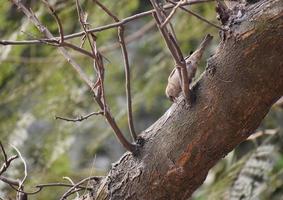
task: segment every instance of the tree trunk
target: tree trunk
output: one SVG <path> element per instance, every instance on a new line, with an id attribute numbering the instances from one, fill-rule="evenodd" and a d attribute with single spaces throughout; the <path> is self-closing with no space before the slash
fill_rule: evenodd
<path id="1" fill-rule="evenodd" d="M 200 79 L 192 88 L 194 98 L 190 106 L 186 105 L 181 96 L 161 118 L 141 134 L 143 144 L 136 155 L 127 153 L 116 163 L 112 167 L 107 177 L 100 182 L 95 188 L 93 194 L 89 194 L 88 199 L 100 199 L 167 200 L 179 200 L 188 199 L 197 188 L 203 183 L 210 168 L 240 143 L 246 139 L 257 128 L 264 117 L 268 112 L 273 103 L 283 95 L 283 0 L 262 0 L 254 4 L 247 5 L 244 12 L 230 18 L 229 29 L 223 36 L 215 54 L 208 61 L 207 67 Z"/>

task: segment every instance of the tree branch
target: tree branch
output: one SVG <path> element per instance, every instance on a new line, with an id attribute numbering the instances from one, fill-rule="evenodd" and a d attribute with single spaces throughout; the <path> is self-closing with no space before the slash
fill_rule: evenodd
<path id="1" fill-rule="evenodd" d="M 126 87 L 127 106 L 128 120 L 128 124 L 131 135 L 133 139 L 133 141 L 136 141 L 137 139 L 137 135 L 135 131 L 133 119 L 132 108 L 131 88 L 130 73 L 130 68 L 128 54 L 125 41 L 124 30 L 124 25 L 120 25 L 118 28 L 118 37 L 123 56 L 124 62 L 125 73 L 126 81 L 125 85 Z M 115 15 L 99 1 L 98 0 L 94 0 L 95 3 L 115 21 L 118 22 L 120 21 L 116 15 Z"/>
<path id="2" fill-rule="evenodd" d="M 127 199 L 149 199 L 153 200 L 168 199 L 188 199 L 197 188 L 203 183 L 210 168 L 240 143 L 248 138 L 256 129 L 273 104 L 283 95 L 283 62 L 282 58 L 283 46 L 283 2 L 279 0 L 262 0 L 252 5 L 247 5 L 245 9 L 244 20 L 239 20 L 236 16 L 232 16 L 231 21 L 237 20 L 237 23 L 228 24 L 230 31 L 225 33 L 225 40 L 221 41 L 214 55 L 208 61 L 206 70 L 199 80 L 192 88 L 193 101 L 191 107 L 186 107 L 183 102 L 183 97 L 180 97 L 178 102 L 172 105 L 166 113 L 150 127 L 140 135 L 144 140 L 144 145 L 138 156 L 134 157 L 127 153 L 112 167 L 107 177 L 94 191 L 94 196 L 85 199 L 107 199 L 118 200 L 122 198 Z M 228 79 L 232 81 L 222 81 Z"/>
<path id="3" fill-rule="evenodd" d="M 96 54 L 92 57 L 94 58 L 95 62 L 99 67 L 98 73 L 100 77 L 100 85 L 102 93 L 102 102 L 100 98 L 100 97 L 95 96 L 95 98 L 95 99 L 100 107 L 100 108 L 104 110 L 104 115 L 107 121 L 112 128 L 118 139 L 124 147 L 128 150 L 132 152 L 136 152 L 136 145 L 130 143 L 125 137 L 119 128 L 111 114 L 107 108 L 106 110 L 106 105 L 104 95 L 103 79 L 101 76 L 101 70 L 103 70 L 104 69 L 103 64 L 102 57 L 99 52 L 97 52 L 96 44 L 94 40 L 94 54 Z M 32 11 L 31 9 L 27 9 L 22 3 L 21 1 L 13 0 L 11 0 L 28 18 L 36 27 L 39 31 L 45 35 L 45 37 L 50 39 L 54 37 L 53 36 L 49 30 L 42 24 L 41 23 Z M 60 53 L 64 56 L 67 60 L 77 72 L 82 79 L 90 88 L 94 94 L 94 95 L 96 95 L 96 84 L 93 83 L 84 72 L 81 68 L 79 64 L 74 60 L 72 58 L 64 47 L 58 47 Z M 57 21 L 60 18 L 56 18 Z M 92 38 L 95 39 L 95 37 Z"/>
<path id="4" fill-rule="evenodd" d="M 102 115 L 105 113 L 103 112 L 93 112 L 89 114 L 86 114 L 88 115 L 78 117 L 74 119 L 73 118 L 69 118 L 57 116 L 55 116 L 55 119 L 58 119 L 71 122 L 80 122 L 87 119 L 92 116 L 97 115 Z"/>
<path id="5" fill-rule="evenodd" d="M 91 29 L 87 30 L 88 33 L 92 33 L 99 32 L 109 29 L 114 28 L 121 26 L 138 19 L 149 15 L 151 15 L 156 12 L 155 11 L 154 9 L 140 13 L 134 15 L 123 19 L 121 21 Z M 30 40 L 18 41 L 4 40 L 0 40 L 0 45 L 18 45 L 37 44 L 42 44 L 42 41 L 44 41 L 52 43 L 57 43 L 60 38 L 61 37 L 52 37 L 50 38 L 44 38 L 37 40 Z M 180 5 L 182 5 L 182 6 L 198 4 L 203 3 L 212 2 L 216 0 L 186 0 L 186 2 Z M 64 40 L 68 40 L 86 35 L 85 34 L 84 30 L 80 32 L 64 36 Z M 165 11 L 166 10 L 171 9 L 175 6 L 169 4 L 164 6 Z"/>
<path id="6" fill-rule="evenodd" d="M 159 6 L 156 2 L 156 0 L 150 0 L 150 1 L 152 5 L 155 10 L 155 14 L 154 12 L 153 15 L 154 19 L 155 17 L 156 23 L 161 33 L 170 52 L 175 62 L 176 67 L 178 71 L 180 81 L 182 88 L 183 93 L 187 100 L 191 99 L 190 98 L 190 93 L 188 77 L 187 72 L 186 64 L 183 55 L 179 46 L 177 43 L 176 38 L 174 38 L 173 34 L 168 30 L 166 26 L 162 27 L 161 26 L 165 19 L 165 17 L 163 14 L 162 7 Z"/>

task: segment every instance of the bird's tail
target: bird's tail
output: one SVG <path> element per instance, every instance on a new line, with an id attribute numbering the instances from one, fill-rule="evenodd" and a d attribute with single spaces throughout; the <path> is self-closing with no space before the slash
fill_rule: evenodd
<path id="1" fill-rule="evenodd" d="M 202 41 L 199 46 L 186 60 L 186 62 L 190 62 L 197 63 L 199 62 L 205 50 L 212 40 L 213 38 L 214 37 L 209 34 L 207 34 L 205 38 Z"/>

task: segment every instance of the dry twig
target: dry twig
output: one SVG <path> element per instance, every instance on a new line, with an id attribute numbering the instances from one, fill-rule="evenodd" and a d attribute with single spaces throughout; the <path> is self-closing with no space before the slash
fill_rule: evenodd
<path id="1" fill-rule="evenodd" d="M 27 166 L 25 161 L 20 152 L 15 146 L 11 145 L 16 151 L 18 155 L 8 158 L 4 148 L 0 140 L 0 146 L 3 153 L 4 159 L 4 163 L 0 171 L 0 180 L 6 183 L 12 187 L 13 189 L 17 191 L 17 200 L 26 200 L 27 198 L 27 194 L 23 192 L 23 185 L 27 177 Z M 20 157 L 24 165 L 24 176 L 22 180 L 17 180 L 2 176 L 1 175 L 7 170 L 10 165 L 11 162 L 18 157 Z M 18 187 L 18 189 L 16 188 L 14 187 Z"/>
<path id="2" fill-rule="evenodd" d="M 128 123 L 130 132 L 134 141 L 138 140 L 137 139 L 137 135 L 135 131 L 133 119 L 132 108 L 131 89 L 130 72 L 130 68 L 128 54 L 125 42 L 124 31 L 124 26 L 122 25 L 121 24 L 118 28 L 118 37 L 122 52 L 124 60 L 125 73 L 126 81 L 126 91 L 127 103 L 128 119 Z M 116 22 L 118 22 L 120 21 L 116 15 L 114 14 L 99 1 L 98 0 L 94 0 L 94 2 Z"/>
<path id="3" fill-rule="evenodd" d="M 63 177 L 63 179 L 68 180 L 74 187 L 75 184 L 71 178 L 69 177 Z M 79 193 L 80 192 L 76 191 L 76 196 L 78 200 L 79 197 Z"/>
<path id="4" fill-rule="evenodd" d="M 220 30 L 225 31 L 227 30 L 218 25 L 211 22 L 198 14 L 188 9 L 181 5 L 178 6 L 179 5 L 175 2 L 171 0 L 166 0 L 171 3 L 177 7 L 177 5 L 180 9 L 192 15 L 193 16 L 194 16 L 202 21 L 203 21 L 212 26 Z"/>
<path id="5" fill-rule="evenodd" d="M 178 8 L 179 7 L 186 1 L 184 0 L 180 0 L 177 4 L 176 2 L 174 7 L 175 8 L 173 8 L 168 16 L 161 25 L 161 29 L 162 28 L 165 26 L 166 26 L 167 23 L 170 22 L 171 19 L 176 12 Z"/>
<path id="6" fill-rule="evenodd" d="M 129 143 L 122 133 L 115 121 L 108 110 L 105 112 L 106 111 L 105 107 L 105 103 L 101 102 L 101 100 L 97 98 L 95 98 L 100 108 L 104 108 L 104 114 L 106 118 L 106 119 L 114 131 L 117 137 L 124 147 L 128 150 L 132 152 L 136 151 L 136 146 L 133 144 Z M 46 37 L 50 39 L 54 38 L 54 37 L 48 29 L 42 24 L 41 23 L 32 11 L 31 9 L 27 9 L 22 3 L 21 1 L 13 0 L 11 0 L 28 18 L 38 29 L 41 33 L 43 33 Z M 62 54 L 73 67 L 94 93 L 95 94 L 96 92 L 95 85 L 88 77 L 81 68 L 81 66 L 73 59 L 72 58 L 64 47 L 60 46 L 58 48 L 60 53 Z M 100 63 L 95 59 L 98 57 L 92 57 L 97 61 L 95 62 Z"/>
<path id="7" fill-rule="evenodd" d="M 190 93 L 187 73 L 186 64 L 179 46 L 176 41 L 172 34 L 168 30 L 166 26 L 162 27 L 161 26 L 161 25 L 164 21 L 164 17 L 162 14 L 162 8 L 154 1 L 156 0 L 150 0 L 152 5 L 155 9 L 155 13 L 153 13 L 153 15 L 156 21 L 158 27 L 160 31 L 173 58 L 175 62 L 176 67 L 178 71 L 179 76 L 182 87 L 182 90 L 186 99 L 189 100 L 189 93 Z"/>
<path id="8" fill-rule="evenodd" d="M 114 28 L 116 28 L 122 25 L 124 25 L 130 22 L 138 19 L 145 16 L 152 15 L 156 11 L 153 9 L 151 10 L 136 14 L 132 16 L 125 18 L 118 22 L 114 22 L 114 23 L 98 27 L 87 30 L 88 33 L 92 33 L 99 32 L 109 29 Z M 15 41 L 9 40 L 0 40 L 0 44 L 3 45 L 17 45 L 38 44 L 43 44 L 43 41 L 56 44 L 60 38 L 61 37 L 50 37 L 52 38 L 47 38 L 32 40 Z M 211 2 L 216 1 L 214 0 L 187 0 L 184 4 L 180 5 L 183 6 Z M 64 41 L 67 40 L 83 36 L 85 35 L 85 34 L 84 30 L 80 32 L 64 36 Z M 164 6 L 164 10 L 172 9 L 175 5 L 169 4 Z"/>
<path id="9" fill-rule="evenodd" d="M 82 116 L 75 118 L 69 118 L 57 116 L 55 116 L 55 119 L 58 119 L 70 122 L 80 122 L 87 119 L 92 116 L 97 115 L 102 115 L 105 113 L 103 112 L 93 112 L 87 115 L 83 116 Z"/>
<path id="10" fill-rule="evenodd" d="M 101 177 L 93 176 L 89 177 L 88 177 L 80 181 L 72 186 L 68 191 L 64 193 L 62 197 L 61 196 L 60 200 L 65 200 L 68 196 L 72 194 L 73 190 L 75 189 L 82 184 L 88 181 L 93 180 L 97 182 L 99 182 L 101 179 Z"/>
<path id="11" fill-rule="evenodd" d="M 16 159 L 17 157 L 18 159 L 18 155 L 11 156 L 9 159 L 8 157 L 1 141 L 0 142 L 0 147 L 2 151 L 4 159 L 4 162 L 1 168 L 0 169 L 0 176 L 8 169 L 12 161 Z"/>

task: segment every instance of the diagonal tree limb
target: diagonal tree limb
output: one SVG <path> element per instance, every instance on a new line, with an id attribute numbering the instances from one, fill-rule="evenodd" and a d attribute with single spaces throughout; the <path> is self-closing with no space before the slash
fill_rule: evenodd
<path id="1" fill-rule="evenodd" d="M 86 200 L 92 200 L 99 196 L 103 196 L 105 200 L 119 200 L 124 197 L 131 199 L 151 200 L 170 199 L 189 199 L 193 193 L 204 181 L 209 170 L 221 159 L 252 134 L 269 111 L 271 107 L 283 94 L 283 62 L 282 58 L 283 46 L 283 14 L 283 2 L 279 0 L 262 0 L 246 7 L 245 20 L 236 24 L 232 24 L 226 40 L 221 42 L 217 48 L 216 52 L 208 61 L 206 70 L 192 88 L 192 92 L 195 99 L 193 106 L 187 107 L 181 103 L 174 103 L 164 115 L 140 135 L 145 140 L 139 159 L 127 153 L 112 167 L 104 183 L 100 185 L 102 189 L 93 197 L 86 198 Z M 222 81 L 222 79 L 231 79 L 231 82 Z"/>

